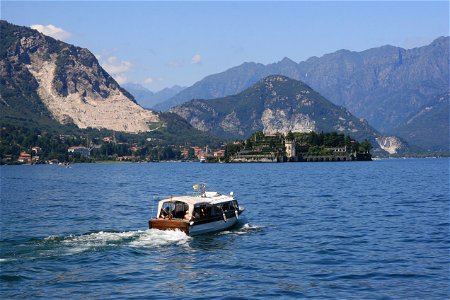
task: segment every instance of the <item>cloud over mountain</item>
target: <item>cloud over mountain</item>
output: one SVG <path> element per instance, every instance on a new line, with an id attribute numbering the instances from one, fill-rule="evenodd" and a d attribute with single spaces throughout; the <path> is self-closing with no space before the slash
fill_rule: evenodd
<path id="1" fill-rule="evenodd" d="M 36 30 L 44 34 L 52 37 L 59 40 L 65 41 L 71 37 L 72 35 L 73 34 L 63 29 L 50 24 L 46 25 L 36 24 L 35 25 L 31 25 L 31 28 Z"/>
<path id="2" fill-rule="evenodd" d="M 202 60 L 202 56 L 199 54 L 195 54 L 192 58 L 191 60 L 192 64 L 200 64 Z"/>
<path id="3" fill-rule="evenodd" d="M 125 73 L 129 71 L 132 67 L 132 63 L 128 61 L 122 60 L 121 60 L 115 56 L 111 56 L 105 57 L 101 55 L 98 55 L 97 57 L 99 61 L 102 66 L 119 84 L 123 84 L 127 82 L 128 78 L 126 74 Z"/>

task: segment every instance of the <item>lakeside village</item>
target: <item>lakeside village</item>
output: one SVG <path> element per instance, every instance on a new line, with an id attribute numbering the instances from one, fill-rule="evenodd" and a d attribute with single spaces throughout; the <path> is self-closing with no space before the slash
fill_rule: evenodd
<path id="1" fill-rule="evenodd" d="M 50 134 L 21 136 L 18 140 L 10 135 L 2 135 L 0 147 L 0 164 L 53 164 L 88 163 L 105 161 L 124 162 L 196 161 L 211 163 L 282 162 L 358 161 L 371 160 L 370 151 L 373 147 L 368 140 L 360 143 L 348 136 L 334 132 L 326 133 L 289 133 L 285 135 L 278 133 L 269 135 L 262 132 L 255 132 L 250 138 L 226 143 L 215 147 L 190 145 L 157 145 L 149 138 L 138 143 L 119 138 L 115 135 L 92 138 L 82 135 L 48 135 Z"/>

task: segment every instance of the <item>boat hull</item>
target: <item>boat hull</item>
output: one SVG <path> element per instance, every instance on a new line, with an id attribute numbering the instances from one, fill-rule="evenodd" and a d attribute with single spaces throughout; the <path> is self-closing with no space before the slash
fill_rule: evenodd
<path id="1" fill-rule="evenodd" d="M 217 221 L 200 224 L 195 224 L 194 222 L 194 225 L 190 226 L 189 233 L 190 236 L 196 235 L 226 230 L 236 225 L 237 221 L 236 217 L 232 217 L 234 218 L 229 218 L 226 222 L 222 219 Z"/>
<path id="2" fill-rule="evenodd" d="M 210 222 L 196 223 L 195 222 L 191 225 L 188 221 L 182 220 L 177 220 L 155 219 L 149 220 L 149 229 L 170 230 L 179 230 L 191 236 L 196 235 L 214 232 L 225 230 L 230 228 L 234 226 L 238 223 L 238 219 L 236 217 L 232 217 L 227 219 L 226 221 L 222 219 Z"/>
<path id="3" fill-rule="evenodd" d="M 149 221 L 149 227 L 150 229 L 169 230 L 179 230 L 186 233 L 187 234 L 189 234 L 189 229 L 190 225 L 187 221 L 183 220 L 177 220 L 157 219 L 152 219 L 150 220 Z"/>

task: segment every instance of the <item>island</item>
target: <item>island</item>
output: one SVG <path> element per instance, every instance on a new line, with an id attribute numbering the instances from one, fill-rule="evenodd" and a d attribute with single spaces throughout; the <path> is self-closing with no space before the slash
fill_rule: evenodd
<path id="1" fill-rule="evenodd" d="M 235 141 L 226 145 L 223 161 L 233 163 L 270 162 L 323 162 L 346 161 L 370 161 L 372 145 L 367 139 L 360 143 L 349 136 L 335 132 L 321 133 L 310 132 L 308 133 L 297 133 L 289 132 L 285 135 L 281 133 L 271 134 L 265 134 L 262 132 L 255 132 L 246 141 Z M 212 158 L 207 161 L 212 162 L 218 161 L 218 158 Z"/>

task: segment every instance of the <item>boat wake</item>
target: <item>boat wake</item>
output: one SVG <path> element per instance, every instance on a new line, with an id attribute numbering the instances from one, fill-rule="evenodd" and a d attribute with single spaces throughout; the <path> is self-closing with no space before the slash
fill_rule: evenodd
<path id="1" fill-rule="evenodd" d="M 0 259 L 0 263 L 3 264 L 18 260 L 29 260 L 50 258 L 75 255 L 85 253 L 100 251 L 107 251 L 110 249 L 125 248 L 146 249 L 157 249 L 161 247 L 174 246 L 190 248 L 190 241 L 195 238 L 188 236 L 183 232 L 179 231 L 164 231 L 156 229 L 149 229 L 145 230 L 139 230 L 119 232 L 107 231 L 87 232 L 89 233 L 78 235 L 54 236 L 54 235 L 39 239 L 32 239 L 24 243 L 17 244 L 11 247 L 11 253 L 4 253 Z M 264 227 L 249 224 L 245 222 L 235 229 L 218 233 L 220 235 L 241 235 L 260 231 Z"/>
<path id="2" fill-rule="evenodd" d="M 51 236 L 45 239 L 48 242 L 55 242 L 73 248 L 75 252 L 81 252 L 103 248 L 120 246 L 143 247 L 156 247 L 174 244 L 179 245 L 183 245 L 187 243 L 189 239 L 187 235 L 180 231 L 162 231 L 155 229 L 150 229 L 146 230 L 142 230 L 122 232 L 110 232 L 102 231 L 80 235 L 70 235 L 65 237 Z"/>
<path id="3" fill-rule="evenodd" d="M 223 231 L 218 234 L 223 235 L 234 234 L 239 235 L 246 234 L 260 231 L 263 227 L 263 226 L 254 225 L 247 223 L 245 223 L 233 230 L 227 231 Z"/>
<path id="4" fill-rule="evenodd" d="M 188 236 L 183 232 L 178 230 L 174 231 L 163 231 L 156 229 L 150 229 L 145 231 L 140 235 L 138 239 L 133 240 L 130 244 L 130 246 L 137 247 L 153 247 L 169 245 L 174 244 L 181 246 L 188 245 L 188 241 L 192 238 Z"/>
<path id="5" fill-rule="evenodd" d="M 14 245 L 11 249 L 12 253 L 3 253 L 4 257 L 0 258 L 0 263 L 6 263 L 17 260 L 28 260 L 67 256 L 74 255 L 86 252 L 103 251 L 110 249 L 122 247 L 139 248 L 145 248 L 149 249 L 173 245 L 188 247 L 188 243 L 191 238 L 181 231 L 162 231 L 155 229 L 149 229 L 147 230 L 142 230 L 119 232 L 101 231 L 88 233 L 80 235 L 56 236 L 51 236 L 41 239 L 32 239 L 27 242 Z"/>

